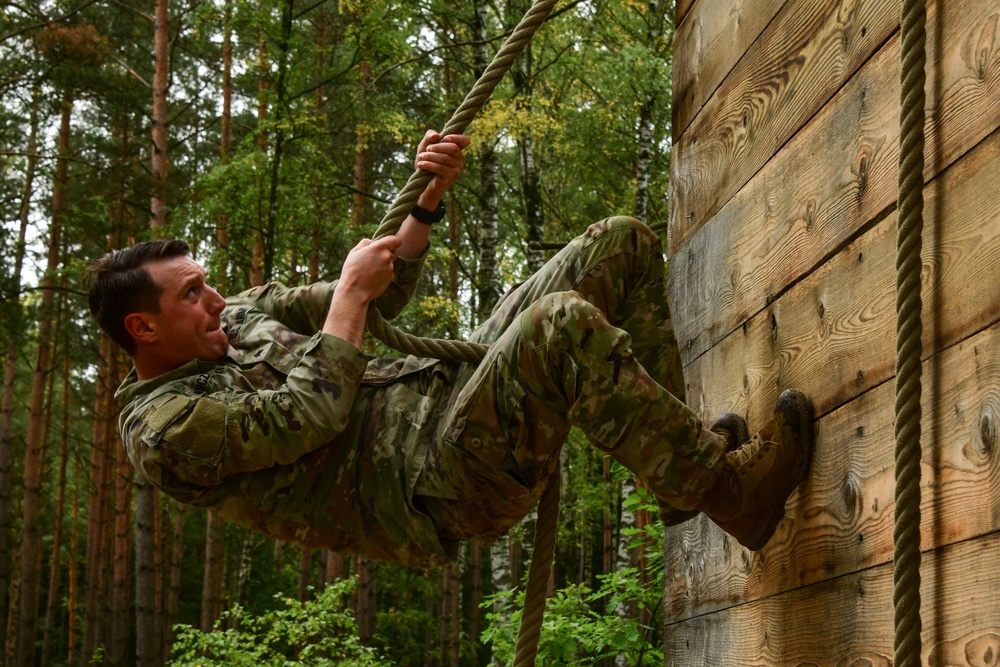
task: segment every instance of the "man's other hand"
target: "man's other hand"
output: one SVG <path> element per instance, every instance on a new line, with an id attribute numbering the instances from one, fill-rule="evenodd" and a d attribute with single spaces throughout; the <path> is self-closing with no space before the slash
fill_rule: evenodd
<path id="1" fill-rule="evenodd" d="M 349 252 L 343 266 L 337 292 L 345 291 L 345 295 L 364 302 L 364 306 L 381 295 L 391 283 L 394 277 L 394 265 L 397 250 L 403 242 L 398 236 L 390 235 L 377 240 L 363 239 Z"/>
<path id="2" fill-rule="evenodd" d="M 419 144 L 415 164 L 415 168 L 432 173 L 434 177 L 422 194 L 418 202 L 420 206 L 433 211 L 438 205 L 444 194 L 457 180 L 464 169 L 465 159 L 464 151 L 470 144 L 469 136 L 462 135 L 448 135 L 443 137 L 435 130 L 428 130 Z"/>

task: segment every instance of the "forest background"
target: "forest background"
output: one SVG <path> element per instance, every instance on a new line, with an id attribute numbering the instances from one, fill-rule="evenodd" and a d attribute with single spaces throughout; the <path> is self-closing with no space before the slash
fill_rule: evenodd
<path id="1" fill-rule="evenodd" d="M 361 238 L 370 235 L 411 170 L 416 144 L 426 128 L 440 128 L 531 3 L 521 0 L 35 0 L 0 4 L 0 195 L 2 218 L 0 329 L 4 372 L 0 442 L 0 624 L 2 665 L 115 665 L 204 664 L 237 644 L 236 633 L 203 634 L 213 628 L 243 630 L 253 664 L 282 664 L 277 656 L 312 664 L 335 664 L 349 641 L 367 649 L 342 664 L 477 665 L 508 660 L 517 612 L 509 592 L 521 581 L 530 552 L 531 521 L 492 546 L 467 546 L 453 567 L 424 572 L 275 542 L 163 497 L 133 473 L 116 433 L 114 391 L 130 365 L 89 320 L 82 273 L 89 262 L 106 251 L 153 237 L 183 237 L 224 295 L 275 279 L 290 285 L 336 278 L 345 253 Z M 595 220 L 614 214 L 632 214 L 654 225 L 665 220 L 669 157 L 672 3 L 661 0 L 568 0 L 557 7 L 468 132 L 473 140 L 465 173 L 447 197 L 448 217 L 436 228 L 420 292 L 396 323 L 417 334 L 453 337 L 468 333 L 504 291 Z M 575 433 L 563 456 L 563 507 L 543 654 L 546 664 L 654 664 L 659 651 L 662 541 L 632 483 Z M 335 638 L 342 644 L 306 659 L 310 647 Z M 302 629 L 325 614 L 345 625 Z M 187 627 L 175 653 L 176 623 Z"/>

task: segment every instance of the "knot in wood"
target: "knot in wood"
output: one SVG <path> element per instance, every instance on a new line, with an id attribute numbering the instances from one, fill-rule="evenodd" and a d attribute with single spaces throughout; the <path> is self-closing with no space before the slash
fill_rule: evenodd
<path id="1" fill-rule="evenodd" d="M 848 523 L 855 523 L 862 513 L 863 497 L 861 486 L 853 474 L 848 473 L 845 477 L 841 489 L 841 499 L 844 509 L 844 516 Z"/>
<path id="2" fill-rule="evenodd" d="M 992 415 L 987 413 L 982 415 L 980 422 L 980 452 L 984 458 L 990 458 L 996 446 L 997 433 L 995 420 Z"/>

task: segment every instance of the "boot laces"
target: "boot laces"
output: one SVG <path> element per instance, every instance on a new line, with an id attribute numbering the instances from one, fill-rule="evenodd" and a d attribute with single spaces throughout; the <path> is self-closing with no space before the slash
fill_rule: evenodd
<path id="1" fill-rule="evenodd" d="M 752 468 L 756 461 L 762 459 L 765 453 L 775 444 L 772 440 L 763 439 L 759 433 L 752 436 L 751 439 L 729 454 L 734 469 L 740 474 L 745 474 L 748 470 Z"/>

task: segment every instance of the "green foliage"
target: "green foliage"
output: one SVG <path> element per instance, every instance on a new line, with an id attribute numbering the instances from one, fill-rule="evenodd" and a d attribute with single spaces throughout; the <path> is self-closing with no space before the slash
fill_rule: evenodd
<path id="1" fill-rule="evenodd" d="M 596 591 L 583 583 L 564 586 L 548 599 L 540 636 L 537 663 L 555 667 L 580 667 L 603 664 L 603 658 L 624 654 L 632 666 L 664 664 L 664 653 L 659 629 L 662 625 L 663 557 L 663 528 L 659 523 L 648 527 L 644 534 L 634 530 L 629 533 L 631 549 L 643 549 L 646 557 L 646 581 L 641 580 L 639 568 L 630 567 L 598 576 L 600 585 Z M 524 603 L 524 585 L 513 591 L 496 593 L 483 603 L 489 624 L 482 636 L 483 642 L 493 642 L 494 655 L 507 665 L 512 661 Z M 625 505 L 628 509 L 655 511 L 655 502 L 648 491 L 641 490 L 626 499 Z M 624 609 L 635 609 L 636 613 L 622 614 Z"/>
<path id="2" fill-rule="evenodd" d="M 262 666 L 287 667 L 303 666 L 318 667 L 389 667 L 388 663 L 372 648 L 363 646 L 358 638 L 356 624 L 348 609 L 356 581 L 348 578 L 329 585 L 313 600 L 303 603 L 276 594 L 275 601 L 283 606 L 255 617 L 238 604 L 225 613 L 212 631 L 206 633 L 187 625 L 178 626 L 178 634 L 173 650 L 172 667 L 258 667 Z"/>

